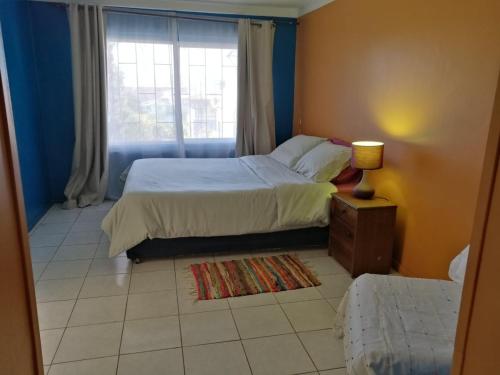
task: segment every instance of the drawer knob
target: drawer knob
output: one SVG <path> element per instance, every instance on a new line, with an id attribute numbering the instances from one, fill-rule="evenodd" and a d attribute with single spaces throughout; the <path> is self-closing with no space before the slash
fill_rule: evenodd
<path id="1" fill-rule="evenodd" d="M 381 255 L 380 257 L 379 255 L 377 258 L 377 261 L 381 261 L 382 259 Z"/>

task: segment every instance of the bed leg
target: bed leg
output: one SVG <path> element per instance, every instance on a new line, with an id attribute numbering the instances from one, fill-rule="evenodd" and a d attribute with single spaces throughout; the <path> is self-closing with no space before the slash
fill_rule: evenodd
<path id="1" fill-rule="evenodd" d="M 136 264 L 140 264 L 141 263 L 141 259 L 137 257 L 133 259 L 133 262 Z"/>

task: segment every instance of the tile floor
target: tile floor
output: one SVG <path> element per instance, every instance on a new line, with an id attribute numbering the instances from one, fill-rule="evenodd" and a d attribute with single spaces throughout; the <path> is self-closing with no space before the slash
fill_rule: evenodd
<path id="1" fill-rule="evenodd" d="M 171 375 L 224 374 L 309 374 L 338 375 L 345 374 L 342 341 L 335 338 L 332 329 L 338 302 L 352 279 L 323 249 L 294 251 L 314 269 L 323 283 L 320 287 L 270 294 L 265 294 L 221 300 L 197 301 L 193 291 L 193 281 L 186 266 L 195 262 L 246 257 L 249 253 L 217 254 L 147 261 L 137 265 L 131 263 L 124 255 L 111 259 L 107 257 L 108 241 L 100 229 L 100 222 L 112 205 L 108 202 L 100 206 L 66 211 L 54 206 L 35 227 L 30 236 L 45 372 L 51 375 L 80 374 L 104 375 L 113 374 Z"/>

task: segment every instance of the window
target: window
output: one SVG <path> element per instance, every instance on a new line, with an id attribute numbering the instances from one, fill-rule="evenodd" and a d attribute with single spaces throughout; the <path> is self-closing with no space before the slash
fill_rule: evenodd
<path id="1" fill-rule="evenodd" d="M 237 82 L 237 29 L 235 24 L 141 15 L 116 13 L 110 12 L 107 17 L 108 127 L 110 145 L 117 144 L 197 141 L 234 140 L 236 135 Z"/>

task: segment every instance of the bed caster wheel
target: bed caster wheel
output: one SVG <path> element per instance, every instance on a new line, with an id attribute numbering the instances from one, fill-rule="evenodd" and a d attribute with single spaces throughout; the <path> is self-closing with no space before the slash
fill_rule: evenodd
<path id="1" fill-rule="evenodd" d="M 141 259 L 139 258 L 134 258 L 133 260 L 134 264 L 140 264 L 141 263 Z"/>

